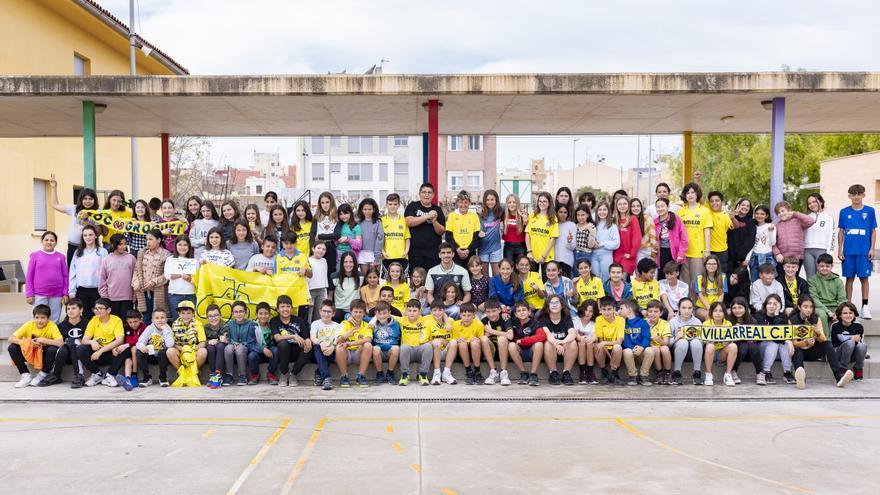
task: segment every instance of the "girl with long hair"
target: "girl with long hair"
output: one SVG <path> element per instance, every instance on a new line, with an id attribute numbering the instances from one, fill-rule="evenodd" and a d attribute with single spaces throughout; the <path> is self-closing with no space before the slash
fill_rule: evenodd
<path id="1" fill-rule="evenodd" d="M 80 217 L 81 211 L 92 211 L 96 209 L 98 204 L 97 195 L 93 189 L 87 188 L 81 189 L 77 195 L 75 204 L 69 205 L 61 204 L 58 199 L 57 182 L 54 173 L 51 174 L 49 183 L 51 192 L 52 204 L 52 208 L 57 211 L 71 216 L 71 223 L 68 232 L 68 246 L 66 254 L 67 265 L 70 266 L 74 253 L 80 245 L 82 241 L 81 235 L 84 227 L 87 225 Z M 88 308 L 90 313 L 92 308 Z"/>
<path id="2" fill-rule="evenodd" d="M 519 197 L 513 194 L 509 194 L 505 201 L 505 207 L 502 216 L 502 225 L 503 255 L 504 259 L 514 260 L 526 255 L 525 231 L 528 219 L 522 209 Z"/>

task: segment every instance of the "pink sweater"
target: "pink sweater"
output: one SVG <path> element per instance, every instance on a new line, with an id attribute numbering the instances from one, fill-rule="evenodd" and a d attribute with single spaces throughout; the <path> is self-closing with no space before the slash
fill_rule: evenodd
<path id="1" fill-rule="evenodd" d="M 133 300 L 133 289 L 132 284 L 136 263 L 136 259 L 130 253 L 118 254 L 114 252 L 105 257 L 101 262 L 100 275 L 99 292 L 100 296 L 108 298 L 112 301 L 122 301 Z"/>
<path id="2" fill-rule="evenodd" d="M 68 269 L 65 256 L 58 252 L 48 253 L 41 249 L 30 254 L 26 275 L 26 297 L 42 296 L 55 297 L 62 297 L 68 295 Z"/>
<path id="3" fill-rule="evenodd" d="M 685 254 L 688 248 L 689 242 L 682 220 L 678 216 L 670 212 L 670 214 L 675 216 L 674 228 L 668 232 L 668 239 L 670 246 L 671 255 L 674 261 L 680 264 L 685 261 Z M 659 266 L 660 260 L 660 249 L 662 230 L 665 223 L 658 217 L 654 220 L 655 230 L 655 234 L 657 238 L 658 254 L 656 260 Z M 663 268 L 661 265 L 658 270 L 662 272 Z"/>
<path id="4" fill-rule="evenodd" d="M 798 212 L 794 212 L 792 217 L 787 221 L 778 221 L 776 224 L 776 243 L 773 248 L 774 255 L 782 254 L 784 257 L 793 256 L 801 260 L 804 258 L 804 239 L 806 230 L 815 223 L 816 220 L 810 216 Z"/>

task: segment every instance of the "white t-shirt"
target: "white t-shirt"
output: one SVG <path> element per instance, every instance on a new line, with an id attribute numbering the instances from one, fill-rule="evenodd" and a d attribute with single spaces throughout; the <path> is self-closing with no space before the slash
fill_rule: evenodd
<path id="1" fill-rule="evenodd" d="M 679 280 L 674 288 L 671 288 L 667 279 L 659 280 L 659 286 L 661 295 L 666 294 L 672 308 L 676 311 L 678 310 L 678 306 L 680 299 L 688 296 L 689 292 L 689 285 Z"/>
<path id="2" fill-rule="evenodd" d="M 275 265 L 275 257 L 266 257 L 261 252 L 252 256 L 249 260 L 245 270 L 248 271 L 255 271 L 254 268 L 267 268 L 272 270 L 274 275 Z"/>
<path id="3" fill-rule="evenodd" d="M 169 280 L 168 289 L 169 294 L 186 295 L 195 294 L 195 289 L 193 283 L 180 278 L 174 279 L 170 279 L 170 275 L 175 274 L 184 274 L 193 275 L 198 264 L 197 260 L 193 258 L 182 258 L 170 256 L 166 259 L 164 269 L 164 277 Z"/>
<path id="4" fill-rule="evenodd" d="M 653 219 L 657 219 L 658 215 L 655 204 L 650 204 L 644 211 Z M 681 205 L 670 201 L 669 210 L 674 213 L 681 209 Z"/>
<path id="5" fill-rule="evenodd" d="M 583 323 L 579 317 L 576 316 L 572 318 L 574 327 L 578 334 L 578 335 L 588 337 L 594 335 L 595 323 L 593 319 L 585 325 Z"/>
<path id="6" fill-rule="evenodd" d="M 316 320 L 311 323 L 310 330 L 310 337 L 319 344 L 323 342 L 334 343 L 337 337 L 343 332 L 340 324 L 330 321 L 332 322 L 326 324 L 320 320 Z"/>
<path id="7" fill-rule="evenodd" d="M 233 267 L 235 263 L 235 258 L 229 250 L 218 250 L 207 250 L 202 253 L 199 259 L 201 261 L 226 267 Z"/>
<path id="8" fill-rule="evenodd" d="M 308 259 L 312 274 L 311 278 L 306 279 L 309 290 L 316 289 L 321 289 L 328 288 L 328 268 L 326 258 L 315 259 L 314 257 L 309 257 Z"/>
<path id="9" fill-rule="evenodd" d="M 84 224 L 77 218 L 76 205 L 67 205 L 65 208 L 66 213 L 71 216 L 71 222 L 68 235 L 68 243 L 78 246 L 81 242 L 82 238 L 82 232 L 85 224 Z"/>

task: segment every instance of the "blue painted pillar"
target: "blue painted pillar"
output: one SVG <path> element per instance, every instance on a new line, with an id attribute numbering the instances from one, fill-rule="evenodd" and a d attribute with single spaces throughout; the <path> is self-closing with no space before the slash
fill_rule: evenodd
<path id="1" fill-rule="evenodd" d="M 784 173 L 784 150 L 785 128 L 785 97 L 775 97 L 772 101 L 772 123 L 771 146 L 770 201 L 771 211 L 775 210 L 775 205 L 783 199 Z"/>

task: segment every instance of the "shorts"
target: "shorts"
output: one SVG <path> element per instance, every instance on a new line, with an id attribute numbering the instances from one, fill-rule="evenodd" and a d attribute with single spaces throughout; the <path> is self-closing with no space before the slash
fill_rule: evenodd
<path id="1" fill-rule="evenodd" d="M 381 350 L 380 348 L 380 353 L 382 361 L 384 362 L 388 362 L 389 358 L 390 352 L 393 348 L 398 346 L 392 346 L 394 347 L 387 349 L 389 350 Z"/>
<path id="2" fill-rule="evenodd" d="M 527 348 L 519 347 L 519 352 L 520 356 L 523 361 L 529 361 L 529 362 L 533 360 L 533 348 L 531 347 Z"/>
<path id="3" fill-rule="evenodd" d="M 358 255 L 358 264 L 370 264 L 376 262 L 375 252 L 367 250 L 361 250 Z"/>
<path id="4" fill-rule="evenodd" d="M 498 250 L 491 252 L 487 253 L 479 252 L 479 257 L 480 261 L 485 263 L 488 262 L 493 263 L 497 263 L 501 261 L 503 256 L 502 253 L 502 249 L 499 248 Z"/>
<path id="5" fill-rule="evenodd" d="M 845 255 L 845 258 L 842 263 L 842 276 L 845 278 L 865 278 L 870 277 L 872 270 L 872 265 L 867 255 Z"/>
<path id="6" fill-rule="evenodd" d="M 353 364 L 357 365 L 359 364 L 361 348 L 356 350 L 348 350 L 348 356 L 347 363 L 349 364 Z"/>

